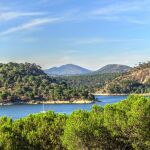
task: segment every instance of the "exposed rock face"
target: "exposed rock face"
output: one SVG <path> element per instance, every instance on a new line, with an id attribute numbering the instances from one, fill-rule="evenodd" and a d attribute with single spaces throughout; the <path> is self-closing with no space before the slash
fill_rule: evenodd
<path id="1" fill-rule="evenodd" d="M 112 93 L 118 93 L 116 92 L 123 93 L 129 93 L 131 90 L 131 94 L 133 92 L 140 92 L 142 93 L 146 91 L 147 92 L 149 92 L 150 88 L 150 64 L 149 62 L 147 63 L 141 64 L 138 66 L 134 68 L 129 71 L 118 77 L 112 81 L 106 84 L 104 88 L 102 90 L 103 92 Z"/>
<path id="2" fill-rule="evenodd" d="M 139 81 L 139 82 L 144 84 L 148 82 L 150 79 L 150 68 L 146 68 L 138 71 L 133 72 L 129 77 L 133 78 L 133 80 L 135 80 Z"/>

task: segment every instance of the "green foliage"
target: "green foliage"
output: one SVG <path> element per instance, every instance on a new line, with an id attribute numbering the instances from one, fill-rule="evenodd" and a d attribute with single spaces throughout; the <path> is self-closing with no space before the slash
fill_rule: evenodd
<path id="1" fill-rule="evenodd" d="M 42 113 L 29 116 L 21 119 L 15 120 L 10 119 L 6 117 L 0 118 L 0 149 L 3 150 L 68 150 L 120 150 L 150 150 L 150 98 L 138 96 L 131 95 L 127 99 L 112 105 L 107 105 L 103 108 L 94 104 L 91 111 L 80 110 L 74 111 L 71 115 L 67 116 L 62 114 L 56 114 L 50 111 L 46 113 Z"/>
<path id="2" fill-rule="evenodd" d="M 0 149 L 5 150 L 11 150 L 12 148 L 13 143 L 12 141 L 13 137 L 12 130 L 12 124 L 13 126 L 12 122 L 12 119 L 5 117 L 1 117 L 0 120 Z"/>
<path id="3" fill-rule="evenodd" d="M 72 114 L 71 115 L 67 121 L 63 138 L 63 142 L 66 147 L 70 150 L 74 150 L 79 149 L 77 150 L 88 149 L 107 149 L 111 148 L 111 136 L 109 132 L 103 125 L 103 113 L 101 110 L 101 108 L 95 107 L 94 107 L 90 113 L 86 111 L 80 111 L 82 110 L 77 111 Z"/>
<path id="4" fill-rule="evenodd" d="M 24 64 L 13 63 L 10 63 L 6 64 L 0 64 L 0 79 L 1 77 L 0 84 L 0 103 L 15 102 L 21 101 L 25 102 L 31 100 L 37 101 L 46 100 L 62 100 L 81 99 L 79 98 L 87 99 L 91 99 L 92 97 L 89 91 L 88 91 L 84 89 L 75 88 L 68 86 L 66 82 L 59 80 L 54 79 L 56 78 L 50 77 L 43 72 L 40 67 L 35 64 L 26 63 Z"/>
<path id="5" fill-rule="evenodd" d="M 58 80 L 64 80 L 70 87 L 75 88 L 82 89 L 86 89 L 91 92 L 95 92 L 101 88 L 108 82 L 114 79 L 120 75 L 120 73 L 105 73 L 103 74 L 93 74 L 76 76 L 71 76 L 61 77 L 57 77 Z"/>
<path id="6" fill-rule="evenodd" d="M 118 94 L 123 94 L 142 93 L 149 93 L 150 91 L 150 80 L 149 76 L 150 68 L 150 62 L 146 62 L 148 63 L 141 63 L 137 66 L 131 69 L 127 72 L 123 73 L 113 73 L 95 74 L 83 75 L 77 76 L 57 77 L 57 80 L 64 80 L 70 87 L 78 89 L 85 89 L 89 91 L 91 93 L 99 92 L 103 93 Z"/>
<path id="7" fill-rule="evenodd" d="M 146 85 L 144 85 L 136 81 L 132 80 L 129 80 L 125 79 L 127 80 L 122 80 L 118 83 L 114 82 L 110 83 L 108 89 L 107 88 L 109 94 L 110 93 L 121 93 L 119 94 L 123 93 L 125 94 L 134 93 L 146 93 L 147 88 Z"/>
<path id="8" fill-rule="evenodd" d="M 149 74 L 150 70 L 150 62 L 146 63 L 141 63 L 137 66 L 132 69 L 128 72 L 118 77 L 107 84 L 106 85 L 103 89 L 104 92 L 116 94 L 122 93 L 126 94 L 139 93 L 150 93 L 150 78 Z"/>
<path id="9" fill-rule="evenodd" d="M 104 111 L 104 123 L 107 128 L 112 132 L 112 135 L 118 137 L 127 143 L 131 143 L 133 148 L 137 150 L 148 150 L 150 147 L 150 98 L 149 98 L 138 96 L 130 95 L 127 99 L 116 104 L 110 105 L 105 106 Z"/>
<path id="10" fill-rule="evenodd" d="M 1 146 L 0 144 L 0 149 L 9 150 L 28 150 L 26 149 L 37 150 L 35 149 L 43 150 L 41 149 L 48 150 L 52 149 L 59 150 L 63 150 L 64 148 L 62 147 L 61 136 L 63 135 L 64 129 L 65 124 L 67 117 L 66 115 L 54 114 L 53 112 L 49 111 L 50 112 L 33 115 L 31 115 L 27 117 L 13 122 L 9 119 L 5 118 L 1 118 L 0 123 L 1 121 L 0 128 L 0 140 Z"/>

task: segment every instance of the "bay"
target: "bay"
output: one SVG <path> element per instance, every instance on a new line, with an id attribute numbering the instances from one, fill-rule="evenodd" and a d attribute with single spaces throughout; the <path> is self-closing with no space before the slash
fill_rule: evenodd
<path id="1" fill-rule="evenodd" d="M 98 105 L 103 106 L 107 104 L 110 104 L 118 102 L 126 98 L 128 96 L 95 96 L 95 98 L 99 100 L 94 103 L 90 104 L 46 104 L 44 105 L 45 111 L 51 110 L 57 113 L 62 113 L 69 114 L 76 110 L 80 109 L 85 110 L 90 110 L 93 104 L 97 104 Z M 27 105 L 24 104 L 20 105 L 16 105 L 0 106 L 0 116 L 4 116 L 11 117 L 14 119 L 18 119 L 26 116 L 30 114 L 39 113 L 43 110 L 43 105 L 41 104 L 31 105 Z"/>

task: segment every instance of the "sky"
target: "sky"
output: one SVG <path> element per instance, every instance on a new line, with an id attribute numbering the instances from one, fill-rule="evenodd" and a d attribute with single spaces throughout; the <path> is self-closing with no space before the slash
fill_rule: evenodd
<path id="1" fill-rule="evenodd" d="M 0 0 L 0 62 L 4 63 L 11 62 L 26 62 L 35 63 L 43 67 L 44 69 L 65 64 L 74 64 L 82 66 L 92 70 L 95 70 L 107 64 L 123 64 L 133 66 L 141 62 L 146 62 L 150 60 L 150 0 L 81 0 L 9 0 Z"/>

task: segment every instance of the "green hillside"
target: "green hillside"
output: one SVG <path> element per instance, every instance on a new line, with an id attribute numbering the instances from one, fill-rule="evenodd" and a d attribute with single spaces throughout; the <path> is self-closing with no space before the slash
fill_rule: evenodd
<path id="1" fill-rule="evenodd" d="M 135 67 L 129 71 L 120 76 L 108 83 L 106 85 L 102 90 L 102 92 L 107 93 L 123 93 L 127 94 L 132 93 L 150 93 L 150 62 L 146 62 L 148 63 L 142 63 Z"/>
<path id="2" fill-rule="evenodd" d="M 93 98 L 90 94 L 87 89 L 82 89 L 72 88 L 70 87 L 64 82 L 48 76 L 41 69 L 41 67 L 34 64 L 27 63 L 23 64 L 13 63 L 10 63 L 6 64 L 0 64 L 0 101 L 3 102 L 14 102 L 19 101 L 24 102 L 32 100 L 38 101 L 45 100 L 45 101 L 49 100 L 53 100 L 57 101 L 58 100 L 67 100 L 78 99 L 82 98 L 83 99 L 89 99 Z"/>
<path id="3" fill-rule="evenodd" d="M 91 93 L 95 92 L 100 88 L 101 88 L 107 83 L 111 81 L 117 77 L 120 76 L 120 73 L 105 73 L 103 74 L 94 74 L 73 76 L 61 77 L 57 77 L 57 79 L 62 80 L 63 80 L 71 87 L 76 87 L 80 89 L 87 88 Z"/>
<path id="4" fill-rule="evenodd" d="M 99 74 L 98 73 L 100 74 L 109 73 L 123 73 L 128 71 L 132 68 L 130 67 L 125 65 L 115 64 L 109 64 L 105 66 L 94 72 L 95 74 Z"/>

